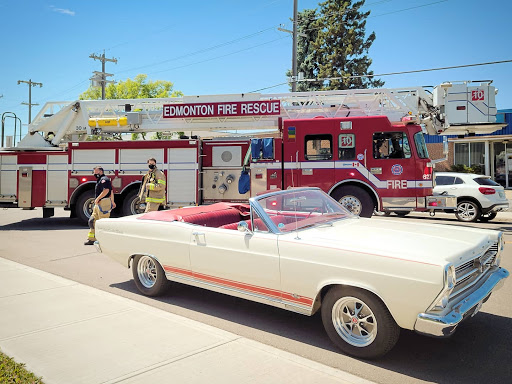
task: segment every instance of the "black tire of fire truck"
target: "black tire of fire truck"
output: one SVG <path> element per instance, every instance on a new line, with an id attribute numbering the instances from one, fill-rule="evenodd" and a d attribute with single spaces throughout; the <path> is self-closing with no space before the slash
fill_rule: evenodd
<path id="1" fill-rule="evenodd" d="M 91 215 L 94 204 L 95 195 L 94 190 L 91 189 L 83 192 L 78 198 L 75 207 L 75 214 L 78 219 L 84 223 L 88 224 L 87 223 Z"/>
<path id="2" fill-rule="evenodd" d="M 144 212 L 146 207 L 144 203 L 140 204 L 138 194 L 139 191 L 135 189 L 129 192 L 123 200 L 122 209 L 122 215 L 127 216 L 142 213 Z"/>
<path id="3" fill-rule="evenodd" d="M 361 217 L 366 217 L 368 218 L 372 216 L 375 206 L 372 198 L 366 191 L 359 187 L 350 185 L 348 186 L 343 186 L 338 188 L 332 192 L 332 197 L 343 205 L 353 213 L 358 215 Z"/>

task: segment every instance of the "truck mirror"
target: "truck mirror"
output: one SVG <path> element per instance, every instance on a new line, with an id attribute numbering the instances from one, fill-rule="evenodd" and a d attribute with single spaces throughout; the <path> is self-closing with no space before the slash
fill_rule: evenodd
<path id="1" fill-rule="evenodd" d="M 443 154 L 446 158 L 448 155 L 449 149 L 448 144 L 448 140 L 446 136 L 444 136 L 443 139 Z"/>

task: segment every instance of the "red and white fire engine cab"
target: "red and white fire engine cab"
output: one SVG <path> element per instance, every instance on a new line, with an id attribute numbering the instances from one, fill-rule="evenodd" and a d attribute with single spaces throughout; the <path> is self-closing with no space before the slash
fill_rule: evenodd
<path id="1" fill-rule="evenodd" d="M 244 201 L 262 191 L 303 186 L 318 186 L 357 214 L 368 217 L 376 210 L 405 214 L 412 211 L 431 211 L 456 207 L 455 198 L 448 196 L 433 196 L 432 164 L 422 134 L 458 134 L 489 133 L 501 128 L 496 122 L 495 89 L 490 83 L 442 83 L 430 92 L 423 88 L 355 90 L 274 94 L 257 94 L 221 95 L 158 99 L 103 100 L 47 103 L 29 126 L 29 134 L 14 147 L 0 149 L 0 206 L 29 209 L 41 206 L 44 218 L 52 216 L 55 207 L 64 207 L 72 216 L 87 220 L 92 208 L 95 181 L 91 171 L 99 164 L 111 179 L 118 208 L 123 215 L 139 213 L 145 208 L 137 196 L 148 158 L 156 158 L 158 167 L 167 175 L 166 199 L 168 208 L 225 201 Z M 162 132 L 168 134 L 179 131 L 188 134 L 177 140 L 130 140 L 130 133 Z M 241 174 L 250 180 L 247 188 L 239 187 Z"/>

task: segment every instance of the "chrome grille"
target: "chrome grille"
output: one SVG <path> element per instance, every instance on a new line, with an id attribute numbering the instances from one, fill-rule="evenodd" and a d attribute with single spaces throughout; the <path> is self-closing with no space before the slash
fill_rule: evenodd
<path id="1" fill-rule="evenodd" d="M 450 299 L 454 298 L 462 293 L 478 282 L 483 275 L 491 268 L 497 254 L 498 248 L 498 244 L 494 242 L 484 253 L 479 256 L 460 265 L 455 268 L 456 274 L 456 284 L 454 289 L 450 296 Z"/>

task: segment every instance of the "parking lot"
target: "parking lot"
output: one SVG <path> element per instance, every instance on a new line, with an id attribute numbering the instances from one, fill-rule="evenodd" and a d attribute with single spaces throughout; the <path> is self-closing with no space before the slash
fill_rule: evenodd
<path id="1" fill-rule="evenodd" d="M 171 292 L 157 300 L 140 295 L 133 284 L 131 272 L 89 246 L 83 246 L 88 231 L 86 226 L 68 218 L 68 212 L 56 209 L 56 217 L 43 220 L 41 210 L 0 210 L 0 257 L 14 261 L 106 291 L 144 303 L 171 313 L 186 317 L 307 358 L 378 383 L 420 383 L 425 382 L 448 383 L 509 383 L 512 372 L 509 359 L 512 354 L 512 287 L 511 281 L 506 281 L 504 288 L 493 295 L 477 316 L 462 324 L 452 338 L 443 340 L 423 337 L 411 332 L 403 331 L 396 347 L 382 359 L 372 362 L 359 360 L 340 354 L 333 346 L 326 336 L 319 316 L 307 317 L 240 299 L 177 284 Z M 427 222 L 445 225 L 464 225 L 505 231 L 506 247 L 501 265 L 512 270 L 512 213 L 501 213 L 491 222 L 462 224 L 456 220 L 454 215 L 438 214 L 434 217 L 421 213 L 413 213 L 403 218 L 374 216 L 371 220 L 402 220 L 412 222 Z M 401 241 L 398 237 L 389 241 Z"/>

